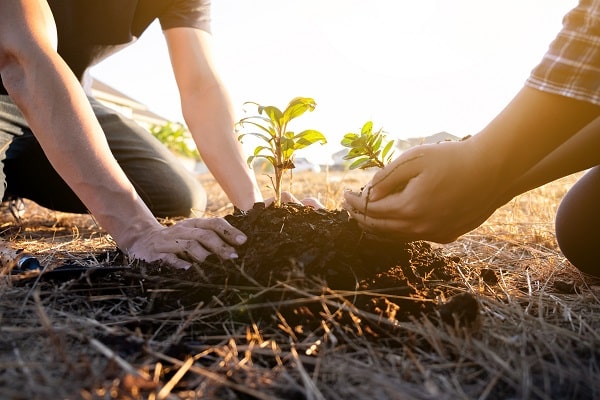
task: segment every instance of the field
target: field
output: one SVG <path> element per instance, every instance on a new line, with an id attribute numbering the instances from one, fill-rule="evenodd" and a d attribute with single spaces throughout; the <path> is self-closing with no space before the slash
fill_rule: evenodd
<path id="1" fill-rule="evenodd" d="M 243 293 L 247 288 L 229 286 L 229 282 L 194 283 L 188 287 L 169 272 L 150 274 L 137 264 L 133 270 L 115 250 L 114 242 L 96 226 L 91 217 L 53 212 L 28 203 L 23 222 L 2 221 L 3 237 L 38 257 L 47 270 L 66 263 L 73 266 L 73 271 L 42 275 L 12 275 L 8 266 L 0 268 L 0 399 L 196 399 L 600 399 L 600 282 L 582 276 L 562 256 L 554 239 L 553 218 L 560 199 L 578 176 L 571 176 L 522 195 L 496 212 L 485 224 L 451 244 L 434 246 L 434 250 L 456 261 L 456 274 L 462 279 L 451 287 L 454 293 L 467 293 L 477 300 L 478 310 L 477 322 L 468 325 L 441 323 L 442 315 L 434 313 L 402 320 L 356 306 L 350 295 L 325 288 L 318 294 L 292 282 L 282 282 L 232 302 L 231 293 Z M 344 189 L 359 189 L 370 177 L 365 172 L 307 173 L 294 174 L 292 192 L 299 197 L 316 196 L 330 209 L 338 209 Z M 210 175 L 199 176 L 209 194 L 208 215 L 225 216 L 233 210 Z M 311 324 L 293 324 L 284 310 L 301 310 L 312 309 Z M 192 303 L 173 303 L 173 299 L 190 295 L 183 290 L 215 293 L 208 299 Z M 282 289 L 295 296 L 263 304 L 253 300 L 267 293 L 279 294 Z M 486 279 L 490 270 L 497 280 Z"/>

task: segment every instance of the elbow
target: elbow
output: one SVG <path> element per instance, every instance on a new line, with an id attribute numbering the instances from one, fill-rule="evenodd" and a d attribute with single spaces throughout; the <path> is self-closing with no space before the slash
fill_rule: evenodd
<path id="1" fill-rule="evenodd" d="M 25 78 L 25 69 L 20 59 L 16 56 L 0 48 L 0 76 L 2 80 L 2 83 L 10 96 L 14 98 L 19 96 L 19 94 L 24 90 Z"/>
<path id="2" fill-rule="evenodd" d="M 230 100 L 227 92 L 223 84 L 216 79 L 209 82 L 205 82 L 201 85 L 197 85 L 186 88 L 186 91 L 180 91 L 182 112 L 184 118 L 188 124 L 198 117 L 199 110 L 203 110 L 202 113 L 222 113 L 230 107 Z"/>

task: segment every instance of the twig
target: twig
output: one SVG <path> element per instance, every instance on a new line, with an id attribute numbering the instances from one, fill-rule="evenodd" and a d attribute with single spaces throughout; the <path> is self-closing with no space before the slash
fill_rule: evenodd
<path id="1" fill-rule="evenodd" d="M 189 371 L 223 385 L 232 389 L 254 397 L 260 400 L 277 400 L 277 398 L 273 397 L 254 389 L 230 381 L 221 375 L 197 366 L 191 365 Z M 177 366 L 183 366 L 184 362 L 175 358 L 156 352 L 151 349 L 146 349 L 147 353 L 157 358 Z"/>
<path id="2" fill-rule="evenodd" d="M 89 344 L 93 347 L 106 357 L 111 360 L 115 361 L 122 369 L 128 373 L 141 378 L 148 381 L 152 381 L 152 377 L 146 372 L 135 368 L 124 359 L 110 349 L 97 339 L 93 338 L 89 338 Z"/>
<path id="3" fill-rule="evenodd" d="M 192 367 L 194 360 L 192 357 L 188 357 L 182 364 L 178 370 L 174 375 L 163 387 L 159 392 L 157 396 L 158 400 L 162 400 L 168 397 L 173 389 L 189 370 Z"/>
<path id="4" fill-rule="evenodd" d="M 305 388 L 305 395 L 308 400 L 325 400 L 325 399 L 317 387 L 314 382 L 308 374 L 303 366 L 302 362 L 299 357 L 298 352 L 293 344 L 290 350 L 292 356 L 295 361 L 295 365 L 300 375 Z"/>

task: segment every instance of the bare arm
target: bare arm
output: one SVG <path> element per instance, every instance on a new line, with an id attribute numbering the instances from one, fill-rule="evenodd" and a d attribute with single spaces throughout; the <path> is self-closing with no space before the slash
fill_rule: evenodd
<path id="1" fill-rule="evenodd" d="M 525 87 L 501 113 L 480 133 L 463 142 L 452 142 L 417 147 L 404 153 L 390 165 L 375 175 L 367 192 L 369 196 L 346 195 L 347 206 L 366 230 L 389 234 L 403 240 L 423 239 L 441 242 L 450 241 L 481 224 L 501 205 L 513 196 L 537 183 L 547 181 L 574 167 L 553 162 L 550 169 L 543 160 L 566 143 L 599 115 L 600 108 L 591 104 L 542 92 Z"/>
<path id="2" fill-rule="evenodd" d="M 515 179 L 504 195 L 505 201 L 509 201 L 512 197 L 557 179 L 592 167 L 600 164 L 600 124 L 600 119 L 599 117 L 574 135 L 532 167 L 525 173 Z"/>
<path id="3" fill-rule="evenodd" d="M 253 172 L 247 165 L 234 132 L 234 115 L 229 98 L 212 64 L 211 45 L 211 38 L 208 33 L 192 28 L 173 28 L 165 31 L 171 59 L 181 98 L 183 114 L 201 155 L 206 164 L 234 205 L 243 210 L 251 208 L 254 203 L 262 200 L 262 196 L 257 186 Z"/>
<path id="4" fill-rule="evenodd" d="M 593 122 L 600 113 L 600 107 L 589 103 L 539 91 L 525 87 L 501 113 L 479 134 L 473 137 L 493 170 L 497 171 L 497 178 L 504 187 L 512 187 L 513 196 L 539 185 L 591 166 L 598 157 L 595 151 L 585 146 L 592 146 L 599 141 L 598 134 Z"/>
<path id="5" fill-rule="evenodd" d="M 189 266 L 189 259 L 202 259 L 212 251 L 227 258 L 235 252 L 226 242 L 236 244 L 236 237 L 242 233 L 222 224 L 226 221 L 191 220 L 167 229 L 159 224 L 139 197 L 112 155 L 100 126 L 96 120 L 81 86 L 54 48 L 56 34 L 53 17 L 45 1 L 10 0 L 0 2 L 0 73 L 9 94 L 21 110 L 52 165 L 79 197 L 101 224 L 113 237 L 119 247 L 134 257 L 150 261 L 163 261 L 179 267 Z M 179 258 L 183 253 L 185 260 Z"/>
<path id="6" fill-rule="evenodd" d="M 53 166 L 74 190 L 99 221 L 113 236 L 119 245 L 128 248 L 142 231 L 155 227 L 157 223 L 140 201 L 135 191 L 112 157 L 100 127 L 93 116 L 91 109 L 78 81 L 55 51 L 52 44 L 48 38 L 53 36 L 54 26 L 50 11 L 44 2 L 11 1 L 0 4 L 3 63 L 1 71 L 4 83 L 11 97 L 20 108 Z"/>

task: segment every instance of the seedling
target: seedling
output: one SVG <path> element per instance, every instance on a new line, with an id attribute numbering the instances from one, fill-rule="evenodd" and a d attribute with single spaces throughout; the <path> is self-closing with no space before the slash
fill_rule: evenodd
<path id="1" fill-rule="evenodd" d="M 273 166 L 275 177 L 271 177 L 275 198 L 274 202 L 276 207 L 281 204 L 281 188 L 282 180 L 285 170 L 292 170 L 294 166 L 293 159 L 295 151 L 309 146 L 318 142 L 325 145 L 326 141 L 325 136 L 317 130 L 309 129 L 296 134 L 292 131 L 288 131 L 288 124 L 294 119 L 302 115 L 307 111 L 313 111 L 317 105 L 312 98 L 297 97 L 293 99 L 283 111 L 274 106 L 263 106 L 255 102 L 247 102 L 243 104 L 257 106 L 258 115 L 246 117 L 240 120 L 237 125 L 242 129 L 248 126 L 259 130 L 240 134 L 237 139 L 241 142 L 245 136 L 250 135 L 256 137 L 267 145 L 257 145 L 252 155 L 248 157 L 247 162 L 251 166 L 254 160 L 260 158 L 266 159 Z"/>
<path id="2" fill-rule="evenodd" d="M 372 121 L 367 121 L 362 127 L 360 133 L 347 133 L 342 139 L 341 144 L 350 149 L 348 153 L 344 158 L 346 160 L 355 160 L 350 164 L 349 169 L 364 169 L 374 167 L 383 168 L 390 163 L 394 154 L 393 148 L 394 140 L 387 141 L 381 149 L 386 136 L 382 128 L 375 132 L 373 130 L 373 125 Z M 370 192 L 373 186 L 369 186 L 367 189 L 364 214 L 365 218 L 369 202 Z"/>
<path id="3" fill-rule="evenodd" d="M 374 132 L 372 121 L 368 121 L 363 126 L 360 133 L 347 133 L 342 139 L 341 144 L 345 147 L 350 148 L 349 153 L 343 158 L 346 160 L 355 160 L 350 164 L 349 169 L 354 169 L 358 168 L 363 169 L 374 167 L 382 168 L 391 161 L 393 154 L 393 149 L 394 141 L 390 140 L 382 147 L 386 136 L 382 129 Z"/>

